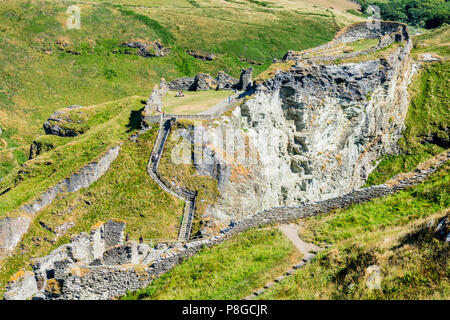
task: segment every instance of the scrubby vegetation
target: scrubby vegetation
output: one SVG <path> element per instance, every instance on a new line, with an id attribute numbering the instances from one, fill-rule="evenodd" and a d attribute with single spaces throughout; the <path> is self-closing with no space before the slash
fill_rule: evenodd
<path id="1" fill-rule="evenodd" d="M 203 249 L 193 257 L 179 265 L 153 282 L 146 288 L 128 294 L 123 298 L 129 300 L 142 299 L 241 299 L 250 294 L 252 289 L 260 287 L 281 273 L 300 258 L 298 251 L 282 233 L 276 229 L 257 229 L 245 232 L 224 243 L 209 249 Z"/>

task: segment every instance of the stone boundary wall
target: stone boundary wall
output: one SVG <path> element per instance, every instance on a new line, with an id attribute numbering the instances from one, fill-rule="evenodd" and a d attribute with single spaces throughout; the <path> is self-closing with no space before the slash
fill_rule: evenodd
<path id="1" fill-rule="evenodd" d="M 220 235 L 212 237 L 211 239 L 191 242 L 180 248 L 177 253 L 168 253 L 165 257 L 148 267 L 142 269 L 124 266 L 119 267 L 97 266 L 86 266 L 82 275 L 78 275 L 71 273 L 66 274 L 57 279 L 61 285 L 61 293 L 55 299 L 111 299 L 123 295 L 129 290 L 134 290 L 147 286 L 152 280 L 168 271 L 181 262 L 194 255 L 203 248 L 209 248 L 251 228 L 280 223 L 285 223 L 296 220 L 330 212 L 337 209 L 345 208 L 353 204 L 365 203 L 375 198 L 380 198 L 418 184 L 433 173 L 449 159 L 450 154 L 448 151 L 444 157 L 432 168 L 424 170 L 416 170 L 411 177 L 391 186 L 384 184 L 356 190 L 344 195 L 329 199 L 292 207 L 278 207 L 267 210 L 242 220 L 221 231 Z"/>

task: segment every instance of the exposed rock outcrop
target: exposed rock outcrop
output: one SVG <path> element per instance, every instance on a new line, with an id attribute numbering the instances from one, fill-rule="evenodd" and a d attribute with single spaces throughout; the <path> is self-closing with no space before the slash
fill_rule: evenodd
<path id="1" fill-rule="evenodd" d="M 211 75 L 203 73 L 199 73 L 194 77 L 184 77 L 175 79 L 169 82 L 168 86 L 170 90 L 195 91 L 200 91 L 214 89 L 222 90 L 223 89 L 232 89 L 237 88 L 238 81 L 222 71 L 220 71 L 215 79 Z"/>
<path id="2" fill-rule="evenodd" d="M 151 114 L 154 112 L 161 112 L 163 104 L 162 105 L 162 100 L 169 89 L 169 87 L 164 78 L 162 78 L 159 85 L 155 85 L 149 98 L 147 101 L 144 111 L 144 114 Z"/>
<path id="3" fill-rule="evenodd" d="M 66 108 L 66 110 L 59 110 L 53 113 L 49 118 L 43 125 L 46 134 L 55 135 L 65 137 L 71 137 L 79 135 L 85 132 L 84 131 L 76 130 L 72 128 L 68 128 L 65 124 L 68 123 L 73 123 L 73 121 L 70 117 L 68 111 L 75 109 L 82 108 L 82 106 L 77 105 L 73 105 Z"/>
<path id="4" fill-rule="evenodd" d="M 190 89 L 193 88 L 194 82 L 194 78 L 192 77 L 184 77 L 180 78 L 177 78 L 169 82 L 168 85 L 169 89 L 171 90 L 194 91 Z"/>
<path id="5" fill-rule="evenodd" d="M 249 68 L 247 69 L 242 69 L 239 81 L 237 85 L 237 89 L 240 90 L 247 91 L 251 89 L 252 85 L 252 78 L 253 68 Z"/>
<path id="6" fill-rule="evenodd" d="M 32 219 L 24 214 L 23 216 L 12 218 L 5 218 L 0 220 L 0 257 L 5 256 L 11 252 L 17 245 L 20 241 L 22 237 L 27 231 Z"/>
<path id="7" fill-rule="evenodd" d="M 238 82 L 238 80 L 225 73 L 224 71 L 219 71 L 216 79 L 217 85 L 217 90 L 230 90 L 235 89 Z"/>
<path id="8" fill-rule="evenodd" d="M 185 51 L 187 52 L 187 53 L 197 59 L 208 61 L 212 61 L 212 60 L 216 59 L 216 55 L 214 54 L 201 52 L 196 50 L 192 50 L 190 49 Z"/>
<path id="9" fill-rule="evenodd" d="M 215 89 L 217 87 L 217 83 L 215 79 L 208 74 L 202 73 L 198 73 L 194 79 L 193 90 L 196 91 L 202 91 L 211 89 Z"/>
<path id="10" fill-rule="evenodd" d="M 409 103 L 407 88 L 414 70 L 410 55 L 411 41 L 407 40 L 385 58 L 358 63 L 330 64 L 299 63 L 287 71 L 279 71 L 274 77 L 257 86 L 253 96 L 234 110 L 233 114 L 206 126 L 204 137 L 205 145 L 224 156 L 231 171 L 229 182 L 224 182 L 220 199 L 206 211 L 212 216 L 225 223 L 243 218 L 253 212 L 264 210 L 274 206 L 282 206 L 331 198 L 346 193 L 363 185 L 368 175 L 374 169 L 374 161 L 383 154 L 396 152 L 396 143 L 404 128 L 404 121 Z"/>
<path id="11" fill-rule="evenodd" d="M 127 42 L 122 44 L 123 47 L 131 48 L 135 48 L 139 50 L 137 54 L 139 56 L 147 58 L 152 57 L 162 57 L 166 56 L 170 53 L 170 49 L 165 47 L 159 42 L 157 41 L 151 42 L 148 44 L 143 43 L 138 41 L 133 41 L 135 42 Z M 127 54 L 134 54 L 131 52 L 129 52 L 125 50 L 124 53 Z"/>

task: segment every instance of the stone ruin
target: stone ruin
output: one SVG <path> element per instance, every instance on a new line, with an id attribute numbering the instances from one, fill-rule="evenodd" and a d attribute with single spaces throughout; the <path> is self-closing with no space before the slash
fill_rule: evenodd
<path id="1" fill-rule="evenodd" d="M 150 114 L 154 112 L 161 112 L 163 104 L 162 105 L 162 100 L 165 95 L 169 89 L 169 87 L 166 82 L 164 78 L 161 78 L 161 80 L 159 86 L 155 85 L 149 98 L 147 101 L 144 111 L 145 114 Z"/>
<path id="2" fill-rule="evenodd" d="M 211 75 L 204 73 L 200 73 L 193 77 L 183 77 L 172 80 L 168 84 L 169 90 L 198 91 L 214 89 L 219 90 L 232 90 L 234 89 L 247 91 L 251 89 L 252 85 L 252 76 L 253 68 L 246 69 L 242 69 L 241 72 L 240 79 L 238 80 L 232 77 L 223 71 L 218 72 L 217 78 L 213 78 Z"/>

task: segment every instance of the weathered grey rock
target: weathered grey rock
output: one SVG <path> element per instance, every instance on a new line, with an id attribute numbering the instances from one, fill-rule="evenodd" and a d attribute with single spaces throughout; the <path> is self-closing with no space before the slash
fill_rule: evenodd
<path id="1" fill-rule="evenodd" d="M 435 229 L 435 237 L 438 239 L 448 242 L 450 233 L 450 223 L 448 215 L 439 221 Z"/>
<path id="2" fill-rule="evenodd" d="M 301 262 L 293 266 L 294 269 L 298 269 L 303 267 L 305 264 L 304 260 L 303 262 L 302 260 Z"/>
<path id="3" fill-rule="evenodd" d="M 40 155 L 41 154 L 54 148 L 56 146 L 50 143 L 44 143 L 40 141 L 35 141 L 37 140 L 33 141 L 30 147 L 29 156 L 29 160 L 33 159 Z"/>
<path id="4" fill-rule="evenodd" d="M 248 68 L 246 69 L 242 69 L 241 72 L 239 81 L 237 85 L 237 89 L 245 91 L 247 91 L 251 89 L 253 82 L 252 83 L 252 78 L 253 68 Z"/>
<path id="5" fill-rule="evenodd" d="M 203 73 L 198 73 L 194 79 L 194 83 L 192 88 L 191 89 L 191 90 L 198 91 L 203 91 L 211 89 L 215 89 L 217 87 L 217 83 L 215 79 L 211 77 L 211 75 Z"/>
<path id="6" fill-rule="evenodd" d="M 56 236 L 59 237 L 65 234 L 69 229 L 75 225 L 75 223 L 73 222 L 67 222 L 56 226 L 54 229 Z"/>
<path id="7" fill-rule="evenodd" d="M 366 285 L 369 289 L 374 290 L 380 290 L 381 288 L 382 275 L 381 268 L 377 265 L 370 265 L 366 270 Z"/>
<path id="8" fill-rule="evenodd" d="M 169 87 L 164 78 L 162 78 L 159 85 L 155 85 L 149 98 L 147 101 L 144 111 L 144 114 L 151 114 L 154 112 L 161 112 L 163 107 L 162 100 L 166 94 L 169 89 Z"/>
<path id="9" fill-rule="evenodd" d="M 194 50 L 186 50 L 187 53 L 195 58 L 202 60 L 211 61 L 217 58 L 215 54 L 201 52 Z"/>
<path id="10" fill-rule="evenodd" d="M 229 75 L 227 74 L 223 71 L 219 71 L 216 79 L 217 85 L 217 89 L 220 90 L 231 90 L 235 88 L 238 83 L 238 80 L 233 78 Z"/>
<path id="11" fill-rule="evenodd" d="M 193 77 L 181 77 L 183 78 L 178 78 L 173 80 L 168 83 L 169 90 L 172 90 L 193 91 L 194 79 Z"/>
<path id="12" fill-rule="evenodd" d="M 384 154 L 397 153 L 396 143 L 402 133 L 409 103 L 408 86 L 413 73 L 413 65 L 410 55 L 411 43 L 408 42 L 384 59 L 340 65 L 308 64 L 277 73 L 273 78 L 257 86 L 252 97 L 234 109 L 232 114 L 204 127 L 203 141 L 212 150 L 226 150 L 228 165 L 232 164 L 230 179 L 222 184 L 221 194 L 217 202 L 207 209 L 208 216 L 226 224 L 232 219 L 238 220 L 275 206 L 291 206 L 304 202 L 323 200 L 347 193 L 363 185 L 374 166 L 374 161 Z"/>
<path id="13" fill-rule="evenodd" d="M 295 269 L 291 269 L 287 271 L 286 274 L 288 276 L 293 275 L 295 273 Z"/>
<path id="14" fill-rule="evenodd" d="M 22 216 L 14 218 L 4 218 L 0 220 L 0 259 L 10 254 L 21 240 L 23 235 L 27 232 L 32 219 L 27 216 Z"/>
<path id="15" fill-rule="evenodd" d="M 46 134 L 59 136 L 66 137 L 70 137 L 77 136 L 85 132 L 84 131 L 80 131 L 69 128 L 64 124 L 68 123 L 73 122 L 68 114 L 70 110 L 82 108 L 82 106 L 77 105 L 73 105 L 66 108 L 68 110 L 59 110 L 53 113 L 43 125 L 44 130 Z"/>
<path id="16" fill-rule="evenodd" d="M 104 225 L 104 236 L 105 248 L 107 249 L 114 246 L 123 244 L 124 236 L 125 222 L 120 220 L 112 219 L 107 221 Z"/>
<path id="17" fill-rule="evenodd" d="M 140 262 L 138 257 L 137 248 L 137 243 L 131 242 L 124 245 L 120 245 L 110 248 L 103 253 L 103 261 L 105 265 L 117 265 L 132 264 L 136 264 Z"/>

